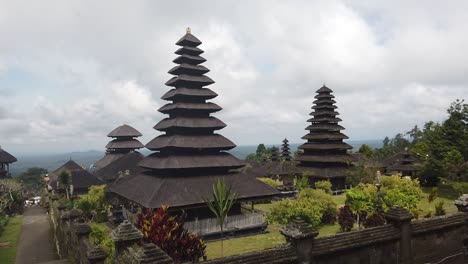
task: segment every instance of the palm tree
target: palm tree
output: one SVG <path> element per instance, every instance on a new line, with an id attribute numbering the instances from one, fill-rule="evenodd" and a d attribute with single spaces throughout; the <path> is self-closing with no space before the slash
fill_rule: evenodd
<path id="1" fill-rule="evenodd" d="M 232 207 L 238 196 L 237 193 L 231 191 L 231 186 L 227 186 L 224 179 L 218 179 L 216 183 L 217 184 L 213 184 L 213 195 L 211 199 L 204 198 L 205 202 L 211 211 L 216 215 L 217 221 L 221 231 L 221 256 L 223 256 L 223 238 L 224 226 L 225 220 L 229 212 Z"/>
<path id="2" fill-rule="evenodd" d="M 59 175 L 58 179 L 60 184 L 65 187 L 66 195 L 67 199 L 69 199 L 69 191 L 68 193 L 69 186 L 71 183 L 71 173 L 67 170 L 63 170 Z"/>

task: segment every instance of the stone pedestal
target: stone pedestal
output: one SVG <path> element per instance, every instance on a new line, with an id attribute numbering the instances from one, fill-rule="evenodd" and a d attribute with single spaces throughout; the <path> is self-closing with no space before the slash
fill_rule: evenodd
<path id="1" fill-rule="evenodd" d="M 280 232 L 284 235 L 288 243 L 289 243 L 295 248 L 298 259 L 298 263 L 304 264 L 313 263 L 312 259 L 313 239 L 318 235 L 317 231 L 310 227 L 310 225 L 305 222 L 301 219 L 297 219 L 286 225 Z"/>
<path id="2" fill-rule="evenodd" d="M 411 233 L 411 220 L 413 216 L 409 211 L 401 207 L 397 206 L 392 208 L 384 214 L 384 216 L 389 224 L 392 224 L 397 227 L 400 231 L 400 252 L 399 259 L 401 264 L 412 264 L 413 262 L 412 254 Z"/>
<path id="3" fill-rule="evenodd" d="M 139 242 L 143 238 L 143 234 L 132 224 L 127 220 L 123 221 L 118 227 L 111 232 L 111 237 L 115 244 L 115 250 L 117 256 L 123 249 L 124 249 L 128 246 L 130 246 L 134 243 Z"/>

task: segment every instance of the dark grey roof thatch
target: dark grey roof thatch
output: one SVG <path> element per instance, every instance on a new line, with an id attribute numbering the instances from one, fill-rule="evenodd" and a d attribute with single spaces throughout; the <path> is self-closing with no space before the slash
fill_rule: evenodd
<path id="1" fill-rule="evenodd" d="M 115 139 L 111 141 L 106 145 L 107 150 L 108 149 L 136 149 L 143 148 L 144 146 L 141 142 L 135 139 L 127 139 L 123 140 Z"/>
<path id="2" fill-rule="evenodd" d="M 80 190 L 87 189 L 91 186 L 104 184 L 100 180 L 86 170 L 75 162 L 70 160 L 50 174 L 49 173 L 50 180 L 49 185 L 53 188 L 57 188 L 57 183 L 59 175 L 62 171 L 69 171 L 71 174 L 71 181 L 75 189 L 76 190 Z M 61 189 L 63 188 L 59 184 L 59 188 Z"/>
<path id="3" fill-rule="evenodd" d="M 132 127 L 128 125 L 123 125 L 121 126 L 120 126 L 115 129 L 108 134 L 108 137 L 139 137 L 143 135 L 139 132 L 139 131 Z"/>
<path id="4" fill-rule="evenodd" d="M 16 162 L 17 160 L 15 157 L 6 151 L 4 150 L 0 147 L 0 163 L 8 164 L 11 163 Z"/>
<path id="5" fill-rule="evenodd" d="M 211 128 L 214 130 L 218 130 L 223 128 L 227 125 L 216 117 L 174 117 L 172 118 L 166 118 L 162 120 L 154 126 L 154 129 L 162 131 L 172 128 Z"/>
<path id="6" fill-rule="evenodd" d="M 221 152 L 216 154 L 168 154 L 154 153 L 148 156 L 138 164 L 142 167 L 150 169 L 163 170 L 188 169 L 211 168 L 218 168 L 235 169 L 244 166 L 242 162 L 232 155 L 228 153 Z"/>
<path id="7" fill-rule="evenodd" d="M 188 88 L 179 88 L 177 89 L 172 89 L 162 96 L 161 99 L 166 100 L 171 100 L 173 99 L 186 97 L 197 98 L 211 99 L 216 97 L 217 93 L 213 92 L 211 89 L 205 88 L 196 89 Z"/>
<path id="8" fill-rule="evenodd" d="M 234 148 L 235 144 L 231 141 L 223 136 L 218 134 L 213 134 L 211 135 L 199 135 L 195 136 L 191 135 L 162 135 L 155 138 L 145 145 L 147 149 L 154 150 L 160 150 L 164 148 L 172 148 L 201 149 L 199 148 L 222 150 L 228 150 Z"/>
<path id="9" fill-rule="evenodd" d="M 227 184 L 231 186 L 233 192 L 238 193 L 238 201 L 251 200 L 272 197 L 278 194 L 276 190 L 269 186 L 247 175 L 240 173 L 233 173 L 218 175 L 188 176 L 179 177 L 175 176 L 169 177 L 160 177 L 146 173 L 142 173 L 138 175 L 132 175 L 118 179 L 115 183 L 109 185 L 109 191 L 116 193 L 147 208 L 157 208 L 163 205 L 168 205 L 171 207 L 180 207 L 204 205 L 203 198 L 210 198 L 212 194 L 212 187 L 218 178 L 223 178 Z"/>
<path id="10" fill-rule="evenodd" d="M 144 157 L 143 155 L 138 152 L 131 152 L 119 156 L 119 158 L 114 160 L 104 167 L 98 170 L 94 173 L 99 179 L 105 182 L 112 181 L 116 179 L 122 174 L 124 175 L 127 171 L 130 174 L 137 174 L 144 170 L 137 165 Z M 109 154 L 105 156 L 113 156 L 113 154 Z"/>
<path id="11" fill-rule="evenodd" d="M 108 165 L 126 155 L 124 154 L 126 153 L 122 153 L 116 152 L 118 153 L 109 153 L 107 154 L 99 160 L 94 163 L 94 166 L 96 170 L 99 170 L 107 166 Z"/>

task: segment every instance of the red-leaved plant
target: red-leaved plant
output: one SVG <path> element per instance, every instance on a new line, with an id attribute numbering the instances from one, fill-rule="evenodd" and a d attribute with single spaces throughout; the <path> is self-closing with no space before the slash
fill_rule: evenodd
<path id="1" fill-rule="evenodd" d="M 142 232 L 146 241 L 153 243 L 159 247 L 177 263 L 188 261 L 193 262 L 198 262 L 202 257 L 204 261 L 207 259 L 206 252 L 206 244 L 200 237 L 187 231 L 184 227 L 186 216 L 185 212 L 178 216 L 169 216 L 168 211 L 168 206 L 162 206 L 161 208 L 153 209 L 146 209 L 141 213 L 137 215 L 137 226 Z"/>

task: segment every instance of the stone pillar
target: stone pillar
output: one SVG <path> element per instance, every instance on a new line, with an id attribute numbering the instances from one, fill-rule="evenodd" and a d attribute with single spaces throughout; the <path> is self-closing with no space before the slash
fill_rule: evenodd
<path id="1" fill-rule="evenodd" d="M 286 238 L 287 242 L 295 248 L 298 259 L 298 263 L 302 264 L 306 264 L 313 263 L 312 256 L 313 240 L 319 233 L 312 228 L 305 222 L 301 219 L 297 219 L 289 223 L 284 228 L 280 230 L 281 234 Z"/>
<path id="2" fill-rule="evenodd" d="M 468 256 L 468 194 L 462 194 L 458 199 L 454 201 L 454 203 L 456 206 L 459 212 L 464 213 L 465 215 L 465 229 L 464 240 L 465 256 Z"/>
<path id="3" fill-rule="evenodd" d="M 399 242 L 400 246 L 399 259 L 399 263 L 404 264 L 412 264 L 413 262 L 412 253 L 411 220 L 413 216 L 409 211 L 401 207 L 397 206 L 392 208 L 388 212 L 383 214 L 388 223 L 392 224 L 400 230 L 400 240 Z"/>
<path id="4" fill-rule="evenodd" d="M 143 234 L 132 224 L 127 220 L 125 220 L 115 229 L 111 233 L 111 237 L 115 244 L 115 256 L 117 257 L 126 247 L 130 246 L 134 243 L 139 242 L 143 238 Z"/>

